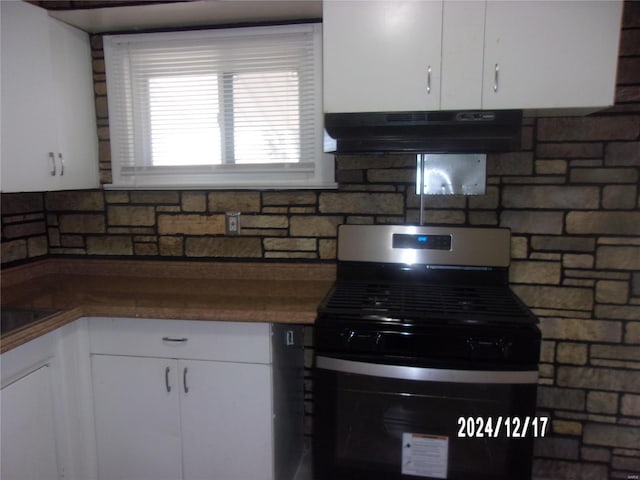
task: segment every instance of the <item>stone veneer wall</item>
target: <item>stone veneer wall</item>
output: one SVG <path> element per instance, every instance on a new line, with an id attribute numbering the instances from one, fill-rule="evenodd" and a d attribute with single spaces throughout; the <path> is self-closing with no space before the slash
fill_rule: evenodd
<path id="1" fill-rule="evenodd" d="M 44 194 L 37 192 L 30 193 L 2 194 L 0 206 L 1 214 L 1 250 L 0 259 L 3 266 L 14 263 L 45 256 L 48 254 L 48 244 L 46 216 L 44 206 Z"/>
<path id="2" fill-rule="evenodd" d="M 543 338 L 539 402 L 540 413 L 552 416 L 552 433 L 536 442 L 536 476 L 558 479 L 629 478 L 640 473 L 640 202 L 638 186 L 640 174 L 640 2 L 626 2 L 615 107 L 588 117 L 527 119 L 522 130 L 522 151 L 489 156 L 487 194 L 475 197 L 447 196 L 427 197 L 426 223 L 510 227 L 513 232 L 511 278 L 512 287 L 540 318 Z M 390 156 L 337 158 L 338 191 L 86 191 L 2 194 L 2 262 L 4 266 L 49 254 L 149 258 L 334 261 L 337 225 L 343 223 L 417 223 L 419 202 L 414 192 L 414 160 L 411 156 Z M 110 182 L 109 134 L 100 36 L 93 37 L 101 171 L 102 183 Z M 224 236 L 225 211 L 242 211 L 240 237 Z"/>

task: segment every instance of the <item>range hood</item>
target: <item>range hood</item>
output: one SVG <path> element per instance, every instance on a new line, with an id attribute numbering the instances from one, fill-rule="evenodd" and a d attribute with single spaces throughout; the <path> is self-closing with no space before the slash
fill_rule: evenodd
<path id="1" fill-rule="evenodd" d="M 330 113 L 325 114 L 325 129 L 334 142 L 325 143 L 325 151 L 333 153 L 400 153 L 404 152 L 429 153 L 483 153 L 516 150 L 520 149 L 522 110 L 498 110 L 496 111 L 454 111 L 416 112 Z"/>

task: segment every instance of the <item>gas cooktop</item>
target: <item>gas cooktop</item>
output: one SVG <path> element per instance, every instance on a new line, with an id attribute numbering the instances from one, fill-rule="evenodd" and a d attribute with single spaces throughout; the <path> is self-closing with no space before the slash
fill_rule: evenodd
<path id="1" fill-rule="evenodd" d="M 536 323 L 537 319 L 531 315 L 526 307 L 507 287 L 499 286 L 420 284 L 415 285 L 346 282 L 336 284 L 320 307 L 320 311 L 325 315 L 356 316 L 364 319 L 409 322 L 484 323 Z"/>
<path id="2" fill-rule="evenodd" d="M 508 268 L 510 261 L 510 231 L 502 228 L 467 228 L 453 227 L 370 225 L 344 225 L 339 228 L 337 281 L 319 308 L 319 322 L 344 319 L 412 325 L 428 323 L 467 324 L 512 324 L 529 325 L 537 323 L 537 319 L 508 286 Z"/>

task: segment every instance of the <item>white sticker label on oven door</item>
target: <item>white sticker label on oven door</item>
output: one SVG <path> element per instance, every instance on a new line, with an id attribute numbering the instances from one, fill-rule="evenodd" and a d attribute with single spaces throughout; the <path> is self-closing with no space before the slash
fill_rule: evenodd
<path id="1" fill-rule="evenodd" d="M 403 433 L 402 460 L 402 474 L 435 478 L 440 479 L 446 479 L 448 471 L 447 460 L 448 462 L 448 444 L 449 440 L 447 436 L 440 436 L 410 433 Z"/>

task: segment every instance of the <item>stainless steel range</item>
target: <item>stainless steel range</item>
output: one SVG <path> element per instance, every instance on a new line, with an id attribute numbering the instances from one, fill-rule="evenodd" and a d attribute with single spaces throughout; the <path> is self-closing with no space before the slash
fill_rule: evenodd
<path id="1" fill-rule="evenodd" d="M 510 231 L 498 228 L 476 228 L 342 225 L 338 232 L 338 273 L 336 283 L 319 308 L 315 331 L 316 353 L 314 376 L 314 480 L 477 479 L 522 480 L 531 478 L 533 437 L 545 435 L 546 419 L 535 417 L 540 337 L 536 318 L 508 287 L 508 268 L 510 260 Z"/>

